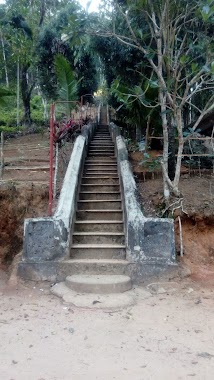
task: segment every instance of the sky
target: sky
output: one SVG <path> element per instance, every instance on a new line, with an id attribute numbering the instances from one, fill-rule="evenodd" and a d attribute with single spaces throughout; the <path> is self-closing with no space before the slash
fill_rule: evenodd
<path id="1" fill-rule="evenodd" d="M 100 2 L 100 0 L 91 0 L 91 4 L 89 8 L 89 12 L 94 12 L 98 11 L 98 7 Z M 89 0 L 78 0 L 84 8 L 85 6 L 86 8 L 88 1 Z M 0 0 L 0 4 L 6 3 L 5 2 L 5 0 Z"/>
<path id="2" fill-rule="evenodd" d="M 98 7 L 100 3 L 100 0 L 91 0 L 91 4 L 89 8 L 89 12 L 94 12 L 98 11 Z M 78 0 L 83 7 L 86 7 L 88 2 L 88 0 Z"/>

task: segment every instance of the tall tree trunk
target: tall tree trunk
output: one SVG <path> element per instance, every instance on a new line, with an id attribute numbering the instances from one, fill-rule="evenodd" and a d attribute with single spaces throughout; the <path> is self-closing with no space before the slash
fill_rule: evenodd
<path id="1" fill-rule="evenodd" d="M 21 92 L 24 110 L 23 120 L 24 125 L 29 126 L 30 126 L 32 121 L 31 118 L 31 110 L 30 105 L 31 95 L 32 89 L 29 89 L 28 78 L 28 74 L 29 64 L 24 64 L 21 69 L 20 81 L 21 83 Z"/>
<path id="2" fill-rule="evenodd" d="M 1 41 L 2 46 L 3 58 L 4 63 L 5 77 L 6 86 L 9 87 L 9 82 L 8 73 L 7 66 L 6 55 L 5 50 L 4 39 L 2 31 L 0 31 Z"/>
<path id="3" fill-rule="evenodd" d="M 137 123 L 136 125 L 136 141 L 139 142 L 141 141 L 141 128 Z"/>
<path id="4" fill-rule="evenodd" d="M 167 179 L 168 175 L 168 162 L 169 144 L 168 127 L 168 123 L 166 113 L 167 108 L 166 105 L 166 95 L 161 89 L 159 93 L 159 97 L 161 108 L 161 116 L 162 120 L 163 136 L 163 159 L 162 164 L 163 176 L 164 196 L 166 203 L 168 203 L 170 195 L 169 184 Z"/>
<path id="5" fill-rule="evenodd" d="M 184 144 L 183 131 L 183 127 L 182 122 L 183 124 L 182 117 L 182 113 L 181 109 L 178 109 L 177 112 L 176 119 L 178 134 L 178 142 L 179 142 L 177 158 L 176 167 L 175 177 L 173 183 L 173 190 L 174 194 L 178 196 L 179 194 L 178 186 L 179 184 L 181 169 L 182 156 Z"/>
<path id="6" fill-rule="evenodd" d="M 19 126 L 20 122 L 20 115 L 19 117 L 20 113 L 20 61 L 18 56 L 17 65 L 17 127 Z"/>
<path id="7" fill-rule="evenodd" d="M 169 147 L 168 166 L 168 174 L 171 181 L 173 181 L 175 176 L 176 166 L 176 155 L 175 157 L 176 152 L 175 145 L 176 145 L 175 134 L 174 122 L 171 117 L 171 114 L 169 117 L 170 120 L 168 120 L 168 131 Z"/>

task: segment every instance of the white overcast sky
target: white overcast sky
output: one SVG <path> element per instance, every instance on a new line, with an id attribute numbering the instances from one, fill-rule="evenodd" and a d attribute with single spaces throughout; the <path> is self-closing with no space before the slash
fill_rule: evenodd
<path id="1" fill-rule="evenodd" d="M 100 0 L 91 0 L 91 4 L 89 8 L 89 12 L 94 12 L 98 11 L 98 7 L 100 2 Z M 88 0 L 78 0 L 84 8 L 85 7 L 87 6 Z M 0 0 L 0 4 L 5 3 L 5 0 Z"/>

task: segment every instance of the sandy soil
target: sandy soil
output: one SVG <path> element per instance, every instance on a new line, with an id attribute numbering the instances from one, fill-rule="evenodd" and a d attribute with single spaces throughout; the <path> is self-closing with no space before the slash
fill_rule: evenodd
<path id="1" fill-rule="evenodd" d="M 8 288 L 2 292 L 0 300 L 0 380 L 7 380 L 118 380 L 181 380 L 192 378 L 199 380 L 212 380 L 214 373 L 214 349 L 213 306 L 214 296 L 212 283 L 204 285 L 190 281 L 182 282 L 160 283 L 157 292 L 151 287 L 144 287 L 136 289 L 138 300 L 136 305 L 130 308 L 121 310 L 94 310 L 78 309 L 69 305 L 62 304 L 61 300 L 49 294 L 48 286 L 44 284 L 36 284 L 32 283 L 19 285 L 17 289 Z"/>
<path id="2" fill-rule="evenodd" d="M 213 207 L 213 177 L 202 178 L 183 178 L 181 185 L 185 198 L 184 209 L 190 215 L 183 220 L 184 258 L 180 260 L 190 269 L 191 278 L 160 283 L 156 286 L 146 286 L 136 289 L 137 301 L 136 305 L 122 310 L 108 310 L 78 309 L 70 305 L 66 305 L 50 293 L 49 285 L 45 283 L 36 284 L 32 282 L 16 284 L 16 280 L 7 284 L 7 273 L 0 270 L 0 380 L 144 380 L 185 380 L 189 378 L 200 380 L 212 380 L 214 376 L 214 332 L 213 327 L 214 275 L 213 250 L 214 244 Z M 1 219 L 10 229 L 3 227 L 5 239 L 9 238 L 9 232 L 17 230 L 18 249 L 21 244 L 22 224 L 26 209 L 28 215 L 45 214 L 46 196 L 42 202 L 38 188 L 32 190 L 30 184 L 21 192 L 19 185 L 15 184 L 16 192 L 12 194 L 15 200 L 19 191 L 22 200 L 16 208 L 16 202 L 11 202 L 11 196 L 7 189 L 3 190 L 5 195 L 3 199 L 4 213 L 8 217 Z M 156 215 L 161 211 L 161 180 L 157 178 L 139 184 L 146 215 Z M 18 141 L 13 140 L 6 159 L 16 166 L 21 165 L 44 166 L 47 159 L 46 146 L 44 156 L 37 156 L 37 149 L 24 149 L 26 159 L 22 149 L 18 162 L 16 146 Z M 28 183 L 29 172 L 34 172 L 30 180 L 34 185 L 43 180 L 44 188 L 41 193 L 46 194 L 47 174 L 42 170 L 19 170 L 7 170 L 12 181 L 25 179 Z M 20 138 L 20 145 L 26 147 L 25 143 L 45 144 L 42 137 L 25 136 L 26 142 Z M 5 248 L 12 253 L 15 248 L 9 239 Z"/>

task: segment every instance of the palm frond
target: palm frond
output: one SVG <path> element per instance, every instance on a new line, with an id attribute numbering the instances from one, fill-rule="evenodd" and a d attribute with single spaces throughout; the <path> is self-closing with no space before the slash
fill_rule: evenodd
<path id="1" fill-rule="evenodd" d="M 73 101 L 77 100 L 77 90 L 78 82 L 75 77 L 75 74 L 66 58 L 65 57 L 61 55 L 57 55 L 55 58 L 55 66 L 58 84 L 59 89 L 58 94 L 59 94 L 59 98 L 64 101 Z"/>

